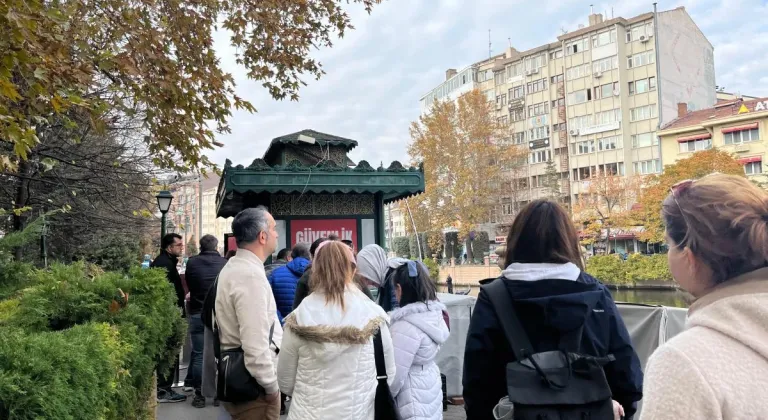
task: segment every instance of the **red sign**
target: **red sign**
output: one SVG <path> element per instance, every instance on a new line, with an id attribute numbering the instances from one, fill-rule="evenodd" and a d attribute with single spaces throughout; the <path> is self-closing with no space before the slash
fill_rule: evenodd
<path id="1" fill-rule="evenodd" d="M 228 252 L 230 250 L 237 250 L 236 238 L 232 235 L 227 237 L 227 247 L 226 252 Z"/>
<path id="2" fill-rule="evenodd" d="M 327 219 L 325 220 L 291 220 L 290 225 L 290 245 L 292 247 L 298 243 L 311 243 L 320 238 L 326 238 L 332 235 L 338 236 L 340 240 L 351 240 L 355 246 L 357 243 L 357 221 L 353 219 Z"/>

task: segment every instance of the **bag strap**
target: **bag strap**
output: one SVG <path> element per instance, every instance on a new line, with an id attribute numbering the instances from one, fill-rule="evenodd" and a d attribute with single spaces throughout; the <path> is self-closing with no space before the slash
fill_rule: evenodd
<path id="1" fill-rule="evenodd" d="M 496 313 L 500 323 L 503 329 L 507 340 L 517 360 L 521 361 L 527 358 L 534 353 L 533 347 L 514 309 L 513 303 L 511 299 L 504 283 L 503 278 L 498 278 L 489 284 L 481 286 L 486 292 Z"/>
<path id="2" fill-rule="evenodd" d="M 381 333 L 381 329 L 375 334 L 373 343 L 374 345 L 375 360 L 377 375 L 377 380 L 385 380 L 389 377 L 387 375 L 384 357 L 382 340 Z"/>

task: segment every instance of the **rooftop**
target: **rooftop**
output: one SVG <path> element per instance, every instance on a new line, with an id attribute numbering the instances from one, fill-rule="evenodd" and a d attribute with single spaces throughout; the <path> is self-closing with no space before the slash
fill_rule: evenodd
<path id="1" fill-rule="evenodd" d="M 685 115 L 674 120 L 662 127 L 662 131 L 667 131 L 680 129 L 688 127 L 698 127 L 709 121 L 718 120 L 738 115 L 742 104 L 747 108 L 750 113 L 755 112 L 755 106 L 759 103 L 768 100 L 768 98 L 761 98 L 759 99 L 746 101 L 739 99 L 721 102 L 711 108 L 690 112 Z"/>

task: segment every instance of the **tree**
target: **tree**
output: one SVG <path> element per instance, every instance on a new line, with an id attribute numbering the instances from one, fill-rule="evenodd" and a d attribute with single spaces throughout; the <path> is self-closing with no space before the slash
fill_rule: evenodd
<path id="1" fill-rule="evenodd" d="M 553 160 L 551 159 L 547 161 L 543 184 L 547 197 L 552 200 L 558 202 L 562 201 L 561 182 L 561 176 Z"/>
<path id="2" fill-rule="evenodd" d="M 141 122 L 140 134 L 156 165 L 184 172 L 201 167 L 213 166 L 203 152 L 222 144 L 215 142 L 215 133 L 229 133 L 228 121 L 233 108 L 254 112 L 253 105 L 236 95 L 234 78 L 223 70 L 214 48 L 213 35 L 219 27 L 229 32 L 231 45 L 237 51 L 236 60 L 247 72 L 249 78 L 260 82 L 273 98 L 297 100 L 304 76 L 319 78 L 323 73 L 321 65 L 309 56 L 310 49 L 331 45 L 335 36 L 343 36 L 352 26 L 341 0 L 232 1 L 220 0 L 144 0 L 69 0 L 46 2 L 38 0 L 7 0 L 0 3 L 0 139 L 11 146 L 12 152 L 0 152 L 0 170 L 15 171 L 40 141 L 40 130 L 60 120 L 67 126 L 86 125 L 98 133 L 104 133 L 115 119 L 138 117 Z M 352 0 L 370 10 L 381 0 Z M 82 114 L 83 118 L 71 118 L 72 111 Z"/>
<path id="3" fill-rule="evenodd" d="M 198 250 L 194 235 L 191 235 L 190 238 L 187 243 L 185 248 L 186 254 L 189 257 L 197 255 L 199 253 Z"/>
<path id="4" fill-rule="evenodd" d="M 603 172 L 599 172 L 581 183 L 581 189 L 573 208 L 574 219 L 583 226 L 582 234 L 585 238 L 582 243 L 593 243 L 602 236 L 602 231 L 606 229 L 606 246 L 609 241 L 612 227 L 620 227 L 626 225 L 631 206 L 639 195 L 640 182 L 638 178 L 631 176 L 625 176 Z"/>
<path id="5" fill-rule="evenodd" d="M 425 193 L 409 200 L 410 207 L 421 224 L 417 223 L 418 231 L 439 231 L 452 225 L 460 230 L 460 236 L 465 237 L 479 223 L 487 221 L 489 213 L 500 203 L 499 190 L 504 181 L 503 168 L 508 162 L 528 153 L 520 147 L 512 144 L 505 138 L 503 128 L 496 121 L 485 95 L 477 89 L 461 96 L 457 101 L 435 101 L 430 112 L 411 124 L 410 130 L 411 140 L 408 151 L 413 162 L 423 164 L 426 187 Z"/>
<path id="6" fill-rule="evenodd" d="M 646 229 L 639 235 L 639 239 L 653 243 L 659 243 L 664 241 L 664 227 L 661 215 L 662 203 L 669 193 L 672 186 L 681 181 L 689 179 L 697 179 L 714 172 L 742 176 L 746 176 L 742 165 L 735 159 L 733 155 L 725 151 L 713 148 L 713 149 L 697 152 L 687 158 L 679 160 L 673 164 L 665 167 L 662 174 L 647 177 L 637 207 L 633 215 Z"/>

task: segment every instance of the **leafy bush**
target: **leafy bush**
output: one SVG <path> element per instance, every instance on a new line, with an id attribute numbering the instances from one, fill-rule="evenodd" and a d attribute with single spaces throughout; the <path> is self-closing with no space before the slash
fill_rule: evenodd
<path id="1" fill-rule="evenodd" d="M 431 258 L 425 258 L 423 261 L 429 272 L 431 280 L 436 284 L 439 280 L 439 266 L 435 260 Z"/>
<path id="2" fill-rule="evenodd" d="M 177 308 L 175 294 L 163 271 L 134 268 L 127 275 L 94 271 L 82 262 L 71 265 L 53 265 L 50 270 L 29 270 L 31 279 L 23 283 L 31 286 L 17 292 L 12 299 L 0 301 L 0 374 L 0 418 L 15 419 L 59 418 L 64 419 L 133 419 L 150 417 L 145 404 L 151 392 L 151 379 L 156 366 L 168 371 L 185 334 L 185 327 Z"/>
<path id="3" fill-rule="evenodd" d="M 421 255 L 422 259 L 426 258 L 431 256 L 431 252 L 428 245 L 428 237 L 426 233 L 419 233 L 417 242 L 417 236 L 413 234 L 409 236 L 409 250 L 411 259 L 418 259 L 420 254 L 419 253 L 419 244 L 421 247 Z"/>
<path id="4" fill-rule="evenodd" d="M 626 261 L 622 260 L 619 255 L 613 254 L 614 255 L 594 256 L 588 259 L 586 270 L 590 274 L 607 284 L 622 285 L 632 285 L 646 281 L 668 281 L 672 279 L 668 264 L 667 255 L 663 254 L 646 255 L 638 254 L 631 254 Z"/>
<path id="5" fill-rule="evenodd" d="M 409 237 L 397 237 L 393 239 L 392 243 L 393 251 L 396 256 L 411 259 L 410 248 L 410 241 Z"/>
<path id="6" fill-rule="evenodd" d="M 90 243 L 79 251 L 76 256 L 79 259 L 98 265 L 108 271 L 114 271 L 127 272 L 132 267 L 139 265 L 141 252 L 140 245 L 140 238 L 136 237 L 120 235 L 109 235 L 101 238 Z"/>
<path id="7" fill-rule="evenodd" d="M 480 231 L 476 233 L 474 241 L 473 246 L 474 255 L 475 259 L 482 261 L 483 257 L 490 252 L 490 241 L 488 233 L 484 231 Z"/>

